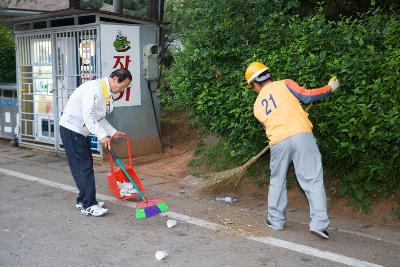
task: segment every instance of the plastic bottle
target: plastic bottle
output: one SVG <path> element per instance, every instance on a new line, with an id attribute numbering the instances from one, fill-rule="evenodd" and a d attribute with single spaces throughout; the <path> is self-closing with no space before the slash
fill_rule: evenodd
<path id="1" fill-rule="evenodd" d="M 236 201 L 237 201 L 237 199 L 232 197 L 216 197 L 216 201 L 222 203 L 232 203 Z"/>

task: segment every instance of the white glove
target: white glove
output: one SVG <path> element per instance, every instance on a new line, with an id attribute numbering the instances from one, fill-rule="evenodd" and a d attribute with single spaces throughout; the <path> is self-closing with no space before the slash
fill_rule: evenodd
<path id="1" fill-rule="evenodd" d="M 332 88 L 332 92 L 335 92 L 340 85 L 338 80 L 336 76 L 333 77 L 329 80 L 328 85 Z"/>

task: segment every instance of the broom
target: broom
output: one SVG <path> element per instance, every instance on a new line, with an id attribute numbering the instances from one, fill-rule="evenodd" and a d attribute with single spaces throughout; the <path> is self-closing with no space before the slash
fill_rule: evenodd
<path id="1" fill-rule="evenodd" d="M 160 198 L 149 200 L 147 199 L 135 183 L 119 159 L 116 155 L 114 151 L 110 148 L 109 150 L 117 163 L 118 164 L 125 175 L 127 177 L 138 193 L 142 201 L 137 204 L 136 207 L 136 219 L 142 219 L 150 217 L 159 214 L 163 212 L 167 212 L 169 209 L 166 203 Z"/>
<path id="2" fill-rule="evenodd" d="M 244 177 L 245 172 L 247 171 L 249 167 L 255 163 L 258 159 L 270 149 L 271 145 L 268 145 L 260 152 L 255 156 L 254 156 L 243 165 L 235 168 L 215 173 L 208 175 L 208 179 L 201 184 L 199 188 L 200 191 L 220 193 L 225 192 L 231 192 L 237 189 L 238 186 Z M 307 112 L 313 107 L 313 102 L 306 107 L 305 112 Z"/>

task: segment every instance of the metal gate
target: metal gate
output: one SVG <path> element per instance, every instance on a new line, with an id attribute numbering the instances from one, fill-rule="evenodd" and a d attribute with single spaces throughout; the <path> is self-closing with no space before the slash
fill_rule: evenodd
<path id="1" fill-rule="evenodd" d="M 70 95 L 81 84 L 89 80 L 97 79 L 100 73 L 99 64 L 99 39 L 97 26 L 82 28 L 82 27 L 65 30 L 53 30 L 16 34 L 17 60 L 17 82 L 19 90 L 20 112 L 20 130 L 19 143 L 37 146 L 53 147 L 56 151 L 63 147 L 58 133 L 59 119 Z M 92 136 L 92 148 L 95 153 L 99 153 L 100 149 L 97 139 Z"/>

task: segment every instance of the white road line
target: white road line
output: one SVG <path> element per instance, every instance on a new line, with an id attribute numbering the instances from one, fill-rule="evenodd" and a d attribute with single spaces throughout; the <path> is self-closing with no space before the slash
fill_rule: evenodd
<path id="1" fill-rule="evenodd" d="M 341 229 L 337 229 L 337 232 L 347 233 L 348 234 L 355 235 L 366 238 L 375 240 L 384 242 L 393 244 L 399 246 L 400 246 L 400 242 L 393 241 L 391 240 L 386 240 L 388 239 L 378 237 L 363 233 L 356 231 Z"/>
<path id="2" fill-rule="evenodd" d="M 364 266 L 378 267 L 382 265 L 375 264 L 349 257 L 327 251 L 322 251 L 318 249 L 283 240 L 270 237 L 265 237 L 243 236 L 246 239 L 286 249 L 300 253 L 344 264 L 355 267 Z M 29 181 L 36 182 L 51 187 L 70 192 L 78 192 L 77 188 L 63 184 L 51 181 L 11 170 L 0 168 L 0 173 Z M 163 215 L 175 218 L 179 220 L 205 228 L 215 230 L 224 228 L 223 226 L 210 222 L 175 212 L 169 211 Z M 136 203 L 132 202 L 127 202 L 121 201 L 111 196 L 100 194 L 96 194 L 98 199 L 129 207 L 136 208 Z"/>
<path id="3" fill-rule="evenodd" d="M 353 258 L 338 254 L 327 251 L 322 251 L 318 249 L 282 240 L 271 237 L 248 237 L 248 239 L 279 247 L 305 254 L 320 258 L 326 259 L 332 261 L 344 264 L 351 266 L 364 267 L 378 267 L 382 265 L 375 264 Z"/>

